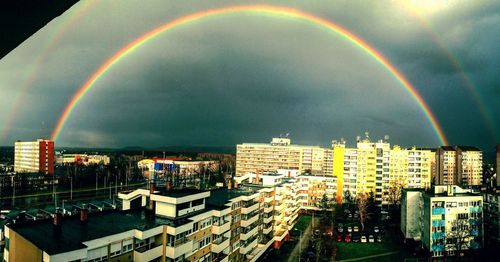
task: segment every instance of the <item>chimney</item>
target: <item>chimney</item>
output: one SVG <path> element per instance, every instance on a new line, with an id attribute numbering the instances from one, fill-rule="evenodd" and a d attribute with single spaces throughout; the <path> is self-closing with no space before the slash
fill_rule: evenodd
<path id="1" fill-rule="evenodd" d="M 259 176 L 261 171 L 257 171 L 256 174 L 256 175 L 255 179 L 254 184 L 259 184 L 260 180 L 259 182 Z"/>
<path id="2" fill-rule="evenodd" d="M 238 183 L 235 179 L 234 183 L 234 187 L 235 189 L 238 188 Z"/>
<path id="3" fill-rule="evenodd" d="M 172 189 L 171 182 L 170 181 L 166 181 L 166 189 L 170 191 Z"/>
<path id="4" fill-rule="evenodd" d="M 227 187 L 230 191 L 232 188 L 232 180 L 230 180 L 232 179 L 228 180 Z"/>
<path id="5" fill-rule="evenodd" d="M 62 215 L 59 210 L 56 210 L 56 211 L 53 217 L 53 227 L 54 231 L 56 234 L 60 234 L 61 233 L 62 219 Z"/>
<path id="6" fill-rule="evenodd" d="M 154 209 L 154 202 L 151 198 L 155 191 L 155 184 L 153 180 L 150 180 L 150 188 L 149 203 L 149 207 L 150 209 Z"/>
<path id="7" fill-rule="evenodd" d="M 82 225 L 86 225 L 88 222 L 88 210 L 85 205 L 80 211 L 80 221 Z"/>

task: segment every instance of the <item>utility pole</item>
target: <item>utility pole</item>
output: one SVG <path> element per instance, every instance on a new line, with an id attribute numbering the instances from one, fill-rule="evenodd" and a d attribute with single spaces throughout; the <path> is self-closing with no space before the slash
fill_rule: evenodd
<path id="1" fill-rule="evenodd" d="M 96 171 L 96 187 L 95 192 L 96 190 L 96 194 L 97 196 L 98 188 L 98 174 Z"/>
<path id="2" fill-rule="evenodd" d="M 73 190 L 73 180 L 71 175 L 70 180 L 70 200 L 72 200 Z"/>

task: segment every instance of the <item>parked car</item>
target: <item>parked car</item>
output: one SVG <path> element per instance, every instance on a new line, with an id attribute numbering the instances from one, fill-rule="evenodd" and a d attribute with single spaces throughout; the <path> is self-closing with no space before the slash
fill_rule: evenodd
<path id="1" fill-rule="evenodd" d="M 352 238 L 352 242 L 360 242 L 360 235 L 358 234 L 353 234 Z"/>
<path id="2" fill-rule="evenodd" d="M 320 230 L 315 230 L 314 233 L 315 236 L 320 236 Z"/>
<path id="3" fill-rule="evenodd" d="M 349 220 L 350 219 L 354 218 L 353 217 L 353 216 L 350 212 L 348 215 Z"/>
<path id="4" fill-rule="evenodd" d="M 359 227 L 358 226 L 354 226 L 353 231 L 355 232 L 359 232 Z"/>
<path id="5" fill-rule="evenodd" d="M 353 231 L 352 228 L 353 227 L 348 227 L 347 230 L 347 232 L 351 233 Z"/>
<path id="6" fill-rule="evenodd" d="M 341 233 L 344 231 L 344 228 L 342 227 L 338 227 L 337 230 L 340 234 Z"/>
<path id="7" fill-rule="evenodd" d="M 355 219 L 359 218 L 359 214 L 355 213 L 353 216 L 354 220 Z"/>
<path id="8" fill-rule="evenodd" d="M 336 239 L 337 242 L 342 242 L 342 235 L 341 234 L 337 234 Z"/>
<path id="9" fill-rule="evenodd" d="M 382 242 L 382 236 L 381 235 L 377 235 L 376 240 L 378 242 Z"/>
<path id="10" fill-rule="evenodd" d="M 351 242 L 351 238 L 350 234 L 346 234 L 345 238 L 345 242 L 347 242 L 347 243 Z"/>
<path id="11" fill-rule="evenodd" d="M 381 232 L 380 231 L 378 227 L 379 226 L 375 226 L 374 228 L 374 232 L 377 233 Z"/>
<path id="12" fill-rule="evenodd" d="M 371 244 L 372 243 L 375 242 L 374 236 L 373 235 L 369 235 L 368 240 Z"/>
<path id="13" fill-rule="evenodd" d="M 360 239 L 362 243 L 366 243 L 367 241 L 366 235 L 365 237 L 363 234 L 363 237 L 362 235 Z"/>

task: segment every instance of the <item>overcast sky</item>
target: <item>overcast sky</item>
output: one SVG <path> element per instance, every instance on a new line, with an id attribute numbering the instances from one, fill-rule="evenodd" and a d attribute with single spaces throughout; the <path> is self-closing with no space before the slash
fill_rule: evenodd
<path id="1" fill-rule="evenodd" d="M 116 64 L 96 82 L 94 87 L 78 104 L 57 141 L 56 146 L 101 147 L 187 145 L 229 146 L 244 142 L 266 142 L 281 133 L 290 133 L 294 143 L 329 146 L 332 139 L 344 138 L 352 145 L 356 137 L 369 130 L 371 138 L 378 139 L 390 134 L 392 143 L 404 146 L 437 146 L 439 141 L 418 105 L 396 79 L 379 63 L 351 43 L 333 33 L 304 22 L 271 16 L 239 14 L 208 19 L 179 27 L 150 41 Z M 273 1 L 263 3 L 292 7 L 325 18 L 350 30 L 385 55 L 408 79 L 418 90 L 436 116 L 451 144 L 476 145 L 488 150 L 499 142 L 500 118 L 500 1 L 437 0 L 429 1 L 350 1 Z M 63 110 L 73 94 L 104 61 L 128 43 L 149 30 L 181 16 L 211 8 L 256 2 L 242 1 L 163 1 L 86 1 L 78 3 L 32 36 L 0 61 L 0 145 L 12 145 L 16 139 L 27 140 L 42 136 L 49 136 Z"/>

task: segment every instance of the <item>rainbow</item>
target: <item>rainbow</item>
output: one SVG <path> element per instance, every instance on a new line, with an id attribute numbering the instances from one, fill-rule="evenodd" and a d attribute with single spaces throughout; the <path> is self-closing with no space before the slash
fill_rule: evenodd
<path id="1" fill-rule="evenodd" d="M 363 40 L 351 32 L 344 28 L 327 20 L 299 10 L 283 7 L 268 5 L 246 5 L 242 6 L 233 6 L 207 10 L 190 14 L 176 19 L 160 26 L 144 34 L 128 44 L 103 63 L 77 91 L 70 100 L 57 122 L 52 134 L 52 140 L 57 140 L 60 134 L 73 110 L 78 103 L 92 88 L 97 80 L 115 64 L 150 40 L 162 33 L 167 32 L 177 27 L 206 18 L 222 15 L 240 13 L 271 15 L 305 21 L 335 33 L 353 44 L 362 50 L 386 68 L 407 91 L 420 107 L 429 123 L 432 127 L 439 141 L 443 145 L 447 145 L 448 143 L 442 129 L 430 109 L 416 89 L 412 86 L 405 76 L 394 67 L 387 58 Z"/>
<path id="2" fill-rule="evenodd" d="M 454 56 L 444 43 L 442 39 L 432 28 L 431 24 L 425 19 L 410 5 L 403 2 L 401 5 L 406 12 L 416 18 L 416 19 L 420 24 L 430 35 L 432 39 L 443 52 L 446 56 L 450 62 L 452 66 L 456 69 L 459 77 L 465 86 L 477 108 L 480 112 L 483 118 L 488 130 L 491 137 L 495 142 L 497 139 L 495 124 L 493 113 L 489 110 L 486 107 L 476 85 L 474 85 L 471 79 L 467 76 L 463 67 L 456 56 Z"/>
<path id="3" fill-rule="evenodd" d="M 68 14 L 50 36 L 49 40 L 46 45 L 42 48 L 40 53 L 31 65 L 28 70 L 27 76 L 19 88 L 20 90 L 14 99 L 14 103 L 10 114 L 6 114 L 8 117 L 0 134 L 0 142 L 5 140 L 12 127 L 13 123 L 17 118 L 17 114 L 20 110 L 21 107 L 34 83 L 36 78 L 40 72 L 41 66 L 47 59 L 61 40 L 66 31 L 88 12 L 89 8 L 97 1 L 86 1 L 74 9 L 70 9 Z"/>

